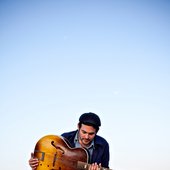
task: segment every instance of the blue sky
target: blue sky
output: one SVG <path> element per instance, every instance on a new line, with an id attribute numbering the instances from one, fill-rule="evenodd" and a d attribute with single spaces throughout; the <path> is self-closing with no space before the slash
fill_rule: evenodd
<path id="1" fill-rule="evenodd" d="M 0 169 L 6 170 L 13 169 L 29 169 L 28 160 L 37 140 L 43 136 L 49 134 L 59 135 L 64 132 L 76 129 L 79 117 L 82 113 L 91 111 L 96 113 L 101 117 L 102 125 L 99 134 L 106 138 L 110 144 L 111 157 L 110 168 L 117 170 L 169 170 L 170 148 L 170 104 L 170 66 L 170 21 L 170 2 L 166 0 L 147 1 L 103 0 L 62 0 L 21 1 L 1 0 L 0 5 L 0 102 L 0 114 L 1 140 L 1 160 Z"/>

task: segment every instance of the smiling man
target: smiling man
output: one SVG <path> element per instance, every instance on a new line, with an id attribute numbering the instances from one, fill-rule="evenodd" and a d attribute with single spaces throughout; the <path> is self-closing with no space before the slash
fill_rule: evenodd
<path id="1" fill-rule="evenodd" d="M 97 114 L 90 112 L 89 113 L 85 113 L 80 116 L 78 125 L 78 129 L 74 131 L 64 133 L 60 136 L 62 136 L 68 140 L 71 146 L 75 148 L 80 147 L 84 148 L 88 151 L 89 155 L 89 161 L 88 161 L 91 165 L 90 164 L 89 170 L 96 170 L 102 166 L 102 167 L 109 168 L 109 159 L 110 155 L 109 150 L 109 145 L 107 141 L 102 137 L 98 135 L 97 134 L 98 131 L 100 126 L 101 126 L 101 122 L 99 117 Z M 38 159 L 36 158 L 31 157 L 29 161 L 29 165 L 31 166 L 32 170 L 36 170 L 36 169 L 38 165 Z"/>

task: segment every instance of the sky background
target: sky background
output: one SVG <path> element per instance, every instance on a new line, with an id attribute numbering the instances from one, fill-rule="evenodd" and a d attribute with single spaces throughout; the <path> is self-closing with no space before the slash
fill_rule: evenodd
<path id="1" fill-rule="evenodd" d="M 94 112 L 100 116 L 102 125 L 98 134 L 103 136 L 110 143 L 110 168 L 116 170 L 170 170 L 170 164 L 170 42 L 170 0 L 143 0 L 139 1 L 125 0 L 31 0 L 27 1 L 9 0 L 0 0 L 0 120 L 1 136 L 0 147 L 1 153 L 0 170 L 18 169 L 29 170 L 28 161 L 36 143 L 43 136 L 49 134 L 59 135 L 64 132 L 77 129 L 78 118 L 83 112 Z"/>

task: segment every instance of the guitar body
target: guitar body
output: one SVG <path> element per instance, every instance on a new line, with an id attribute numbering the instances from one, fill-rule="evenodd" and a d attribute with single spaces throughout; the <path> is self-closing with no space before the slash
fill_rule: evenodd
<path id="1" fill-rule="evenodd" d="M 35 147 L 34 154 L 34 156 L 38 158 L 39 160 L 39 164 L 37 168 L 37 170 L 76 170 L 80 169 L 77 166 L 78 162 L 80 161 L 86 163 L 88 163 L 88 158 L 89 160 L 88 153 L 85 149 L 81 148 L 71 148 L 68 143 L 63 137 L 59 136 L 52 135 L 48 135 L 43 137 L 37 142 L 37 143 Z"/>

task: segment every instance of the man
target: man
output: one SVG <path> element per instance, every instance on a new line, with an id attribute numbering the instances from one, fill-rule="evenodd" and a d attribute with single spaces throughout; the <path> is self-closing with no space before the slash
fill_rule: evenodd
<path id="1" fill-rule="evenodd" d="M 97 135 L 98 130 L 101 125 L 101 122 L 99 117 L 97 114 L 90 112 L 89 113 L 85 113 L 80 116 L 78 126 L 78 130 L 65 133 L 62 134 L 61 137 L 62 136 L 68 140 L 72 148 L 73 147 L 81 147 L 86 148 L 89 154 L 89 163 L 91 164 L 89 168 L 89 170 L 96 170 L 101 167 L 109 168 L 109 159 L 110 155 L 109 150 L 109 145 L 107 141 L 103 138 L 102 137 Z M 38 165 L 38 159 L 33 157 L 33 154 L 30 155 L 32 155 L 29 161 L 29 165 L 31 166 L 32 170 L 36 170 L 36 169 Z"/>

